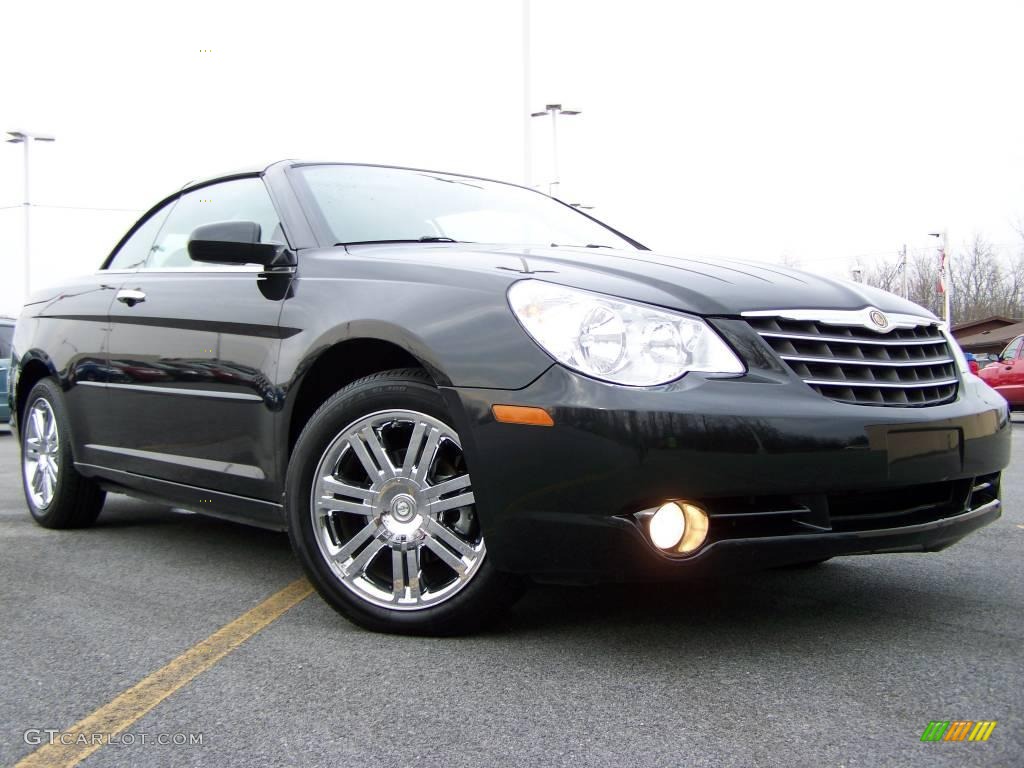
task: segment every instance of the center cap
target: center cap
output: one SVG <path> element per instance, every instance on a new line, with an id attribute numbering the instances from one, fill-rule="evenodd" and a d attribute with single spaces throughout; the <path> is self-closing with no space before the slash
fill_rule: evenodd
<path id="1" fill-rule="evenodd" d="M 406 494 L 398 494 L 392 500 L 390 506 L 390 514 L 396 521 L 404 523 L 410 521 L 416 516 L 417 506 L 415 499 L 411 496 Z"/>

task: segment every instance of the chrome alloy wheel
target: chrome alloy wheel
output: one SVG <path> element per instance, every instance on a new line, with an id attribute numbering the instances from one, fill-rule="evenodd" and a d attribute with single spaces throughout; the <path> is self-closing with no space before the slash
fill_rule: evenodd
<path id="1" fill-rule="evenodd" d="M 328 446 L 316 467 L 310 501 L 313 529 L 321 554 L 341 583 L 362 599 L 378 606 L 399 610 L 418 610 L 442 603 L 467 585 L 479 568 L 485 556 L 485 546 L 475 511 L 474 498 L 459 438 L 452 428 L 434 417 L 412 410 L 392 410 L 373 413 L 345 427 Z"/>
<path id="2" fill-rule="evenodd" d="M 24 433 L 23 473 L 27 490 L 35 507 L 40 510 L 45 510 L 50 504 L 56 491 L 59 468 L 59 437 L 55 415 L 50 404 L 46 399 L 40 398 L 34 402 L 25 420 Z"/>

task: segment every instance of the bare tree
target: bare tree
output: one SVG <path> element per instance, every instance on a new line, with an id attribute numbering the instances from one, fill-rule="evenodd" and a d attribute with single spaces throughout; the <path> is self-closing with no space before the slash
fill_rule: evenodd
<path id="1" fill-rule="evenodd" d="M 1011 260 L 1000 259 L 991 243 L 979 234 L 953 255 L 947 285 L 951 292 L 951 309 L 955 323 L 967 322 L 997 315 L 1012 317 L 1024 317 L 1024 249 Z M 911 254 L 906 265 L 909 299 L 941 316 L 943 308 L 943 295 L 938 291 L 939 263 L 936 251 L 929 249 Z M 888 259 L 863 268 L 865 283 L 896 293 L 900 292 L 902 281 L 899 259 Z M 1020 233 L 1024 241 L 1024 227 Z"/>
<path id="2" fill-rule="evenodd" d="M 941 313 L 942 307 L 942 298 L 937 289 L 939 274 L 939 262 L 933 253 L 923 253 L 919 252 L 908 257 L 908 289 L 909 299 L 937 314 Z"/>
<path id="3" fill-rule="evenodd" d="M 992 316 L 1007 307 L 1007 292 L 1008 286 L 1002 267 L 997 259 L 991 244 L 979 235 L 975 235 L 971 243 L 953 259 L 950 272 L 952 315 L 961 323 Z"/>
<path id="4" fill-rule="evenodd" d="M 902 274 L 900 257 L 891 260 L 886 259 L 862 268 L 864 282 L 868 284 L 899 295 L 902 289 Z"/>

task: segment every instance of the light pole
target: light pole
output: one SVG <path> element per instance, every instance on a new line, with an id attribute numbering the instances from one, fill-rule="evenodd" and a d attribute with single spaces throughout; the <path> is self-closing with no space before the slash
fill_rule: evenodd
<path id="1" fill-rule="evenodd" d="M 51 142 L 55 141 L 55 137 L 51 135 L 21 131 L 8 131 L 9 138 L 8 143 L 23 143 L 24 171 L 24 284 L 25 301 L 29 299 L 30 289 L 30 211 L 31 205 L 30 201 L 29 170 L 29 147 L 32 141 L 38 141 Z"/>
<path id="2" fill-rule="evenodd" d="M 556 196 L 560 183 L 559 175 L 558 148 L 557 119 L 559 115 L 564 115 L 569 116 L 582 114 L 577 110 L 571 110 L 563 109 L 561 104 L 547 104 L 544 111 L 531 113 L 531 117 L 542 117 L 548 115 L 551 117 L 552 135 L 552 173 L 553 179 L 549 184 L 549 195 Z"/>
<path id="3" fill-rule="evenodd" d="M 943 305 L 944 319 L 948 327 L 952 329 L 951 314 L 951 307 L 950 290 L 951 286 L 950 271 L 950 262 L 947 245 L 948 245 L 948 239 L 947 230 L 937 233 L 929 233 L 929 236 L 939 238 L 940 242 L 939 249 L 940 262 L 939 285 L 941 291 L 943 295 Z"/>
<path id="4" fill-rule="evenodd" d="M 900 264 L 901 280 L 902 294 L 903 298 L 908 299 L 909 297 L 909 283 L 908 274 L 907 251 L 906 243 L 901 248 L 901 259 Z"/>
<path id="5" fill-rule="evenodd" d="M 531 139 L 530 110 L 531 93 L 530 84 L 531 71 L 530 56 L 530 33 L 531 29 L 530 14 L 530 0 L 522 0 L 522 96 L 523 100 L 522 111 L 524 144 L 523 149 L 523 184 L 528 187 L 532 187 L 532 143 Z"/>

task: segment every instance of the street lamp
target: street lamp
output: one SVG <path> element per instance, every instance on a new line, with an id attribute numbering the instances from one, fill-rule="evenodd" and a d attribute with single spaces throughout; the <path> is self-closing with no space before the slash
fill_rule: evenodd
<path id="1" fill-rule="evenodd" d="M 7 131 L 10 138 L 5 141 L 9 143 L 22 143 L 24 147 L 24 200 L 23 204 L 24 210 L 24 283 L 25 301 L 28 301 L 30 290 L 30 211 L 31 205 L 30 201 L 29 170 L 29 147 L 32 141 L 55 142 L 55 137 L 47 134 L 33 133 L 25 131 Z"/>
<path id="2" fill-rule="evenodd" d="M 577 110 L 571 110 L 563 109 L 561 104 L 548 104 L 543 111 L 531 113 L 531 117 L 541 117 L 551 115 L 552 137 L 552 163 L 553 179 L 549 185 L 549 195 L 554 196 L 560 184 L 559 173 L 558 154 L 557 119 L 559 115 L 571 116 L 582 114 Z"/>

